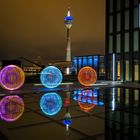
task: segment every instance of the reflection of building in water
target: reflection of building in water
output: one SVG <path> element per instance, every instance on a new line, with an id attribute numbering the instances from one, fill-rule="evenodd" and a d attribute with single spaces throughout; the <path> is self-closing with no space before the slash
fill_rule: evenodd
<path id="1" fill-rule="evenodd" d="M 95 104 L 93 105 L 102 106 L 104 105 L 103 99 L 103 95 L 101 94 L 100 93 L 99 89 L 92 89 L 88 88 L 90 89 L 84 89 L 74 90 L 73 93 L 73 100 L 78 101 L 82 103 Z"/>
<path id="2" fill-rule="evenodd" d="M 63 123 L 66 127 L 66 134 L 68 137 L 69 133 L 69 127 L 72 123 L 71 116 L 69 111 L 70 101 L 70 92 L 67 92 L 65 95 L 63 102 L 63 107 L 65 107 L 66 111 L 63 119 Z"/>
<path id="3" fill-rule="evenodd" d="M 92 68 L 88 66 L 81 68 L 78 74 L 78 80 L 81 85 L 87 86 L 87 87 L 92 85 L 96 83 L 97 79 L 97 75 L 96 71 Z"/>
<path id="4" fill-rule="evenodd" d="M 95 106 L 94 102 L 93 104 L 94 98 L 94 92 L 92 91 L 91 93 L 91 90 L 87 90 L 89 89 L 82 91 L 82 92 L 79 96 L 78 105 L 79 103 L 80 108 L 86 112 L 87 112 L 94 108 Z"/>
<path id="5" fill-rule="evenodd" d="M 45 115 L 49 115 L 50 116 L 55 115 L 61 110 L 62 106 L 62 100 L 60 96 L 56 93 L 52 92 L 54 93 L 47 93 L 42 96 L 40 100 L 40 107 L 42 111 Z"/>
<path id="6" fill-rule="evenodd" d="M 131 89 L 116 88 L 116 89 L 113 88 L 110 92 L 110 89 L 106 89 L 106 93 L 110 94 L 108 95 L 110 96 L 105 96 L 105 105 L 106 103 L 105 110 L 105 139 L 108 140 L 129 140 L 127 139 L 135 140 L 139 140 L 140 132 L 138 126 L 140 123 L 140 117 L 139 113 L 140 103 L 140 92 L 139 90 Z"/>
<path id="7" fill-rule="evenodd" d="M 0 118 L 5 121 L 10 122 L 11 122 L 15 121 L 21 117 L 24 111 L 24 103 L 22 99 L 18 96 L 16 95 L 12 95 L 14 96 L 7 96 L 3 98 L 0 102 Z"/>

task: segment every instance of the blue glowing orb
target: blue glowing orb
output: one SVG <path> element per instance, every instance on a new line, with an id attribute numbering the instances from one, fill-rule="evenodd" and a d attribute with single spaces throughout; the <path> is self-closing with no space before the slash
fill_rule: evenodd
<path id="1" fill-rule="evenodd" d="M 62 106 L 62 100 L 60 96 L 56 93 L 48 93 L 44 94 L 41 98 L 40 103 L 40 107 L 44 114 L 49 115 L 50 116 L 55 115 L 61 110 Z"/>
<path id="2" fill-rule="evenodd" d="M 41 73 L 40 78 L 42 84 L 46 87 L 50 88 L 54 88 L 60 85 L 62 81 L 62 73 L 61 72 L 57 67 L 53 66 L 49 66 L 44 69 L 43 70 Z"/>

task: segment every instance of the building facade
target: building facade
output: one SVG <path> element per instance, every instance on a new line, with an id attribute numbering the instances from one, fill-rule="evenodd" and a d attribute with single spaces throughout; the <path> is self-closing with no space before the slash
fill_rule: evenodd
<path id="1" fill-rule="evenodd" d="M 72 65 L 72 72 L 77 75 L 80 69 L 86 66 L 89 66 L 95 69 L 97 74 L 97 79 L 100 80 L 104 80 L 105 78 L 105 57 L 102 55 L 86 55 L 84 56 L 76 56 L 73 58 Z"/>
<path id="2" fill-rule="evenodd" d="M 109 80 L 118 80 L 123 81 L 140 82 L 140 0 L 106 0 L 106 63 L 106 78 Z"/>

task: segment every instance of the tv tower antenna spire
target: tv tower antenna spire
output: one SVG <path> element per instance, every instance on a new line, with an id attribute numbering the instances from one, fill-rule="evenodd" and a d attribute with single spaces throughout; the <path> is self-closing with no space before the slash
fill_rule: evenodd
<path id="1" fill-rule="evenodd" d="M 71 15 L 70 10 L 70 6 L 68 6 L 67 15 L 66 17 L 65 15 L 64 22 L 65 23 L 67 30 L 67 42 L 66 55 L 66 61 L 71 61 L 71 45 L 70 34 L 70 30 L 72 26 L 73 17 Z"/>

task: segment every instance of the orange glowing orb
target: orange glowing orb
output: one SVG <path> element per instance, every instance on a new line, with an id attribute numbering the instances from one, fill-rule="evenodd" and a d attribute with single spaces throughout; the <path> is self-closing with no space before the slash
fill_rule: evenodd
<path id="1" fill-rule="evenodd" d="M 88 66 L 81 68 L 78 74 L 78 81 L 79 81 L 81 85 L 88 86 L 92 85 L 92 84 L 96 83 L 97 79 L 97 75 L 95 70 L 92 68 Z"/>
<path id="2" fill-rule="evenodd" d="M 78 104 L 81 110 L 85 111 L 86 112 L 87 112 L 92 109 L 97 105 L 93 104 L 94 99 L 95 101 L 94 94 L 94 93 L 87 89 L 87 90 L 80 91 L 82 92 L 79 94 L 78 100 Z"/>
<path id="3" fill-rule="evenodd" d="M 86 112 L 87 112 L 95 107 L 95 104 L 91 104 L 79 102 L 78 103 L 81 109 L 82 110 Z"/>

